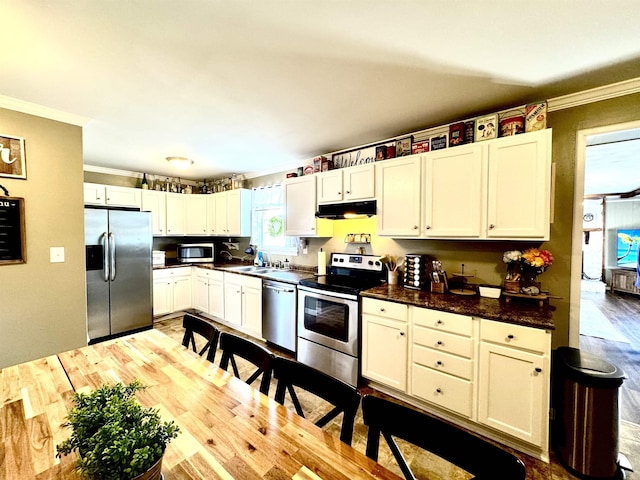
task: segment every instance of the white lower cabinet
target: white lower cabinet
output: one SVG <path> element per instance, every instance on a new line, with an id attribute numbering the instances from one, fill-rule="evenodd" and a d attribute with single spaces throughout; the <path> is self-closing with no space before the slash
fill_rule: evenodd
<path id="1" fill-rule="evenodd" d="M 362 375 L 365 377 L 401 391 L 406 391 L 407 371 L 408 321 L 407 313 L 408 309 L 407 305 L 367 298 L 362 298 L 362 331 L 363 335 L 362 348 Z"/>
<path id="2" fill-rule="evenodd" d="M 224 272 L 224 320 L 229 323 L 237 327 L 244 332 L 259 338 L 262 336 L 262 280 L 259 278 Z"/>
<path id="3" fill-rule="evenodd" d="M 192 292 L 191 267 L 182 267 L 180 268 L 162 269 L 153 271 L 153 315 L 157 316 L 191 308 L 192 300 Z"/>
<path id="4" fill-rule="evenodd" d="M 223 320 L 224 316 L 224 274 L 222 271 L 200 268 L 195 268 L 195 272 L 193 288 L 193 308 Z"/>
<path id="5" fill-rule="evenodd" d="M 474 333 L 477 322 L 473 317 L 415 307 L 411 307 L 412 328 L 411 381 L 410 394 L 467 417 L 472 418 L 474 411 L 474 359 L 475 355 L 474 342 Z"/>
<path id="6" fill-rule="evenodd" d="M 478 396 L 478 421 L 484 424 L 535 445 L 546 447 L 548 442 L 548 426 L 551 336 L 549 332 L 525 327 L 486 320 L 481 320 L 480 337 Z"/>
<path id="7" fill-rule="evenodd" d="M 412 306 L 365 297 L 362 301 L 362 376 L 372 381 L 373 386 L 423 408 L 434 414 L 542 459 L 548 462 L 551 333 L 547 330 L 476 318 L 470 316 Z"/>

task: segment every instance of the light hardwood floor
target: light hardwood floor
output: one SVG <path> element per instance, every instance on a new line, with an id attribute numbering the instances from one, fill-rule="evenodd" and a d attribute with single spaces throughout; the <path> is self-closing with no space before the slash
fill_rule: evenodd
<path id="1" fill-rule="evenodd" d="M 418 480 L 453 480 L 470 478 L 467 474 L 456 469 L 445 462 L 404 442 L 398 441 Z M 522 459 L 526 466 L 527 472 L 527 480 L 576 480 L 576 478 L 567 472 L 556 459 L 555 455 L 551 452 L 552 462 L 548 464 L 514 451 L 517 456 Z M 181 341 L 184 332 L 181 323 L 181 315 L 173 318 L 158 320 L 153 325 L 177 341 Z M 304 410 L 312 412 L 307 416 L 311 421 L 321 417 L 329 408 L 326 404 L 302 393 L 300 397 Z M 362 421 L 360 410 L 355 423 L 353 446 L 364 454 L 366 446 L 367 428 Z M 381 447 L 379 462 L 400 476 L 402 475 L 384 441 L 380 442 Z M 623 429 L 622 435 L 631 439 L 635 438 L 636 452 L 640 457 L 640 429 Z M 331 424 L 326 429 L 334 432 L 339 437 L 339 418 Z M 369 387 L 361 388 L 361 393 L 374 393 L 381 396 L 386 396 L 379 392 L 374 392 Z M 279 355 L 291 356 L 285 352 L 277 350 L 270 345 L 265 345 Z M 248 365 L 240 365 L 242 379 L 247 377 L 243 375 L 242 369 L 251 370 Z M 223 331 L 231 331 L 226 326 L 213 322 Z M 640 476 L 633 478 L 633 474 L 627 476 L 627 480 L 639 480 Z M 271 397 L 275 392 L 275 381 L 272 381 Z M 219 364 L 220 352 L 215 357 L 215 364 Z"/>

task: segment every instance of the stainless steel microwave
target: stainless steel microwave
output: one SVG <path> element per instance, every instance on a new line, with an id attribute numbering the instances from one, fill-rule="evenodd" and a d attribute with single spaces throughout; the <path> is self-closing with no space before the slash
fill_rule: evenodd
<path id="1" fill-rule="evenodd" d="M 179 262 L 186 263 L 213 262 L 215 257 L 215 248 L 213 243 L 199 243 L 195 244 L 177 244 L 177 258 Z"/>

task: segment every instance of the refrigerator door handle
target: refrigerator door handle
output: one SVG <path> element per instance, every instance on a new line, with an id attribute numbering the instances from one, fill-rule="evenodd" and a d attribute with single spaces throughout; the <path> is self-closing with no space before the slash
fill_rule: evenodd
<path id="1" fill-rule="evenodd" d="M 115 236 L 112 231 L 109 234 L 109 249 L 110 263 L 109 267 L 110 273 L 110 281 L 114 281 L 116 277 L 115 256 Z"/>
<path id="2" fill-rule="evenodd" d="M 108 251 L 108 247 L 107 232 L 103 232 L 100 237 L 103 250 L 103 265 L 104 281 L 107 282 L 109 281 L 109 274 Z"/>

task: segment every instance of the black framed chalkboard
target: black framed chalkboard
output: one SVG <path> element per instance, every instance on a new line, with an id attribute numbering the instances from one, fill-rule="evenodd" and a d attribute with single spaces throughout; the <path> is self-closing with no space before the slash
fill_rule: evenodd
<path id="1" fill-rule="evenodd" d="M 24 199 L 16 197 L 6 197 L 0 196 L 0 265 L 26 263 L 26 248 L 24 212 Z"/>

